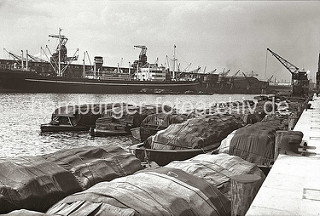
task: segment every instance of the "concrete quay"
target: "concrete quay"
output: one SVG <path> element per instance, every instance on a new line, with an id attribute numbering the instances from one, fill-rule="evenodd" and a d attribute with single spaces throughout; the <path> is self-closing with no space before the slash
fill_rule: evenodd
<path id="1" fill-rule="evenodd" d="M 313 149 L 307 149 L 305 157 L 298 154 L 284 155 L 279 155 L 269 174 L 260 189 L 246 214 L 246 215 L 251 216 L 268 215 L 272 216 L 279 215 L 320 215 L 320 97 L 315 97 L 308 103 L 311 103 L 311 109 L 304 110 L 293 131 L 300 131 L 304 134 L 302 143 L 306 142 Z"/>

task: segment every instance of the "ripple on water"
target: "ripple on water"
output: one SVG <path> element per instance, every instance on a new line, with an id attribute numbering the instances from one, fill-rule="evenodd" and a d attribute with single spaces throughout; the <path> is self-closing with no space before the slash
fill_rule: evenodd
<path id="1" fill-rule="evenodd" d="M 214 102 L 234 100 L 252 99 L 254 95 L 159 95 L 146 95 L 142 94 L 118 95 L 70 94 L 16 94 L 0 93 L 0 157 L 17 157 L 27 155 L 36 155 L 50 153 L 63 149 L 85 146 L 96 146 L 117 145 L 126 147 L 132 144 L 132 140 L 129 136 L 103 137 L 97 137 L 93 139 L 88 132 L 74 133 L 70 132 L 53 134 L 40 134 L 40 124 L 49 122 L 53 111 L 58 107 L 62 105 L 72 104 L 99 103 L 122 102 L 139 104 L 140 103 L 150 104 L 163 103 L 170 105 L 175 105 L 176 108 L 180 109 L 183 102 L 188 102 L 188 106 L 197 104 L 199 102 L 206 104 Z"/>

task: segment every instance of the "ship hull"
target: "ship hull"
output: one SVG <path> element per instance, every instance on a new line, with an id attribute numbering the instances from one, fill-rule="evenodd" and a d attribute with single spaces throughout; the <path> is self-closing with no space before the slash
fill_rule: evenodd
<path id="1" fill-rule="evenodd" d="M 197 91 L 199 83 L 197 82 L 191 82 L 183 81 L 185 82 L 163 81 L 150 81 L 106 80 L 102 80 L 82 78 L 47 77 L 42 76 L 32 72 L 28 71 L 0 69 L 0 81 L 2 89 L 1 92 L 12 92 L 35 93 L 78 93 L 111 94 L 118 94 L 125 93 L 123 94 L 145 92 L 162 92 L 158 90 L 164 90 L 164 92 L 183 93 L 186 91 Z"/>

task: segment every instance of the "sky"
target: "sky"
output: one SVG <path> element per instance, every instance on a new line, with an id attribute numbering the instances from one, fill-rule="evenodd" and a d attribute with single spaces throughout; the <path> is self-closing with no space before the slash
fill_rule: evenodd
<path id="1" fill-rule="evenodd" d="M 229 76 L 240 70 L 245 73 L 253 72 L 257 74 L 259 79 L 266 80 L 272 75 L 280 81 L 290 80 L 291 74 L 265 49 L 269 48 L 293 64 L 310 72 L 312 80 L 317 69 L 320 46 L 320 1 L 119 1 L 97 0 L 0 0 L 0 47 L 5 48 L 13 53 L 20 54 L 21 50 L 28 50 L 30 54 L 40 56 L 40 47 L 48 46 L 53 52 L 57 44 L 57 40 L 47 36 L 51 34 L 58 34 L 58 29 L 62 28 L 62 34 L 68 37 L 67 49 L 70 57 L 79 47 L 79 63 L 83 62 L 83 52 L 88 51 L 92 62 L 93 56 L 103 56 L 105 65 L 115 66 L 119 63 L 126 67 L 136 59 L 141 51 L 133 45 L 144 45 L 148 48 L 147 53 L 149 63 L 155 63 L 158 57 L 160 64 L 167 65 L 166 56 L 173 59 L 173 48 L 176 44 L 176 57 L 182 71 L 191 63 L 188 70 L 192 70 L 200 66 L 202 71 L 211 71 L 215 69 L 219 72 L 230 69 Z M 9 58 L 7 53 L 1 49 L 0 58 Z"/>

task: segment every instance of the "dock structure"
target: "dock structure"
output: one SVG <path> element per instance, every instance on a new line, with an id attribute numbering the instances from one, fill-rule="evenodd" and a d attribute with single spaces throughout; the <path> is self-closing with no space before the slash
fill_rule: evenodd
<path id="1" fill-rule="evenodd" d="M 320 215 L 320 97 L 314 97 L 314 100 L 309 102 L 311 105 L 311 109 L 304 110 L 293 131 L 300 131 L 304 133 L 302 144 L 306 142 L 308 147 L 304 150 L 305 154 L 280 154 L 276 160 L 271 170 L 247 212 L 246 215 L 251 216 L 268 215 L 272 216 L 279 215 Z"/>

